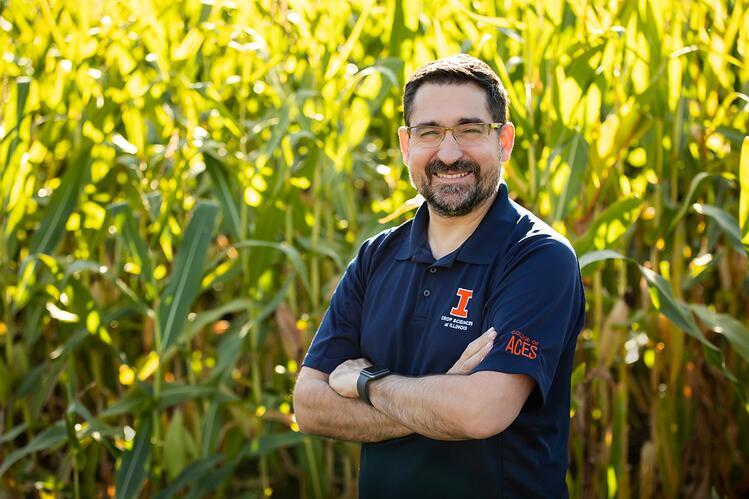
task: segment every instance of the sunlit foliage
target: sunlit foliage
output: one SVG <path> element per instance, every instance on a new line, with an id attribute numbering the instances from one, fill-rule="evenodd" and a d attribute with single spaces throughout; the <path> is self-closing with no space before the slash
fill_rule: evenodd
<path id="1" fill-rule="evenodd" d="M 294 420 L 290 392 L 303 355 L 343 269 L 363 239 L 409 218 L 417 201 L 398 151 L 396 129 L 402 122 L 400 99 L 404 78 L 419 65 L 438 57 L 465 51 L 489 62 L 507 87 L 518 137 L 505 176 L 512 196 L 571 239 L 582 261 L 589 319 L 580 337 L 574 374 L 568 483 L 573 497 L 737 497 L 749 491 L 748 317 L 749 177 L 749 5 L 744 1 L 444 1 L 334 1 L 0 0 L 0 496 L 93 497 L 101 494 L 204 497 L 274 496 L 322 498 L 356 494 L 358 447 L 301 435 Z"/>

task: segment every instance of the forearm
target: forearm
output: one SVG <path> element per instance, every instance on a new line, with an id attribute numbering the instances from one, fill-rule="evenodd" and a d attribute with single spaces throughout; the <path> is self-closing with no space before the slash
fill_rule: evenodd
<path id="1" fill-rule="evenodd" d="M 415 378 L 392 375 L 369 383 L 369 395 L 374 407 L 415 432 L 433 439 L 442 440 L 464 440 L 476 438 L 469 423 L 474 415 L 474 402 L 467 392 L 467 376 L 451 375 L 430 376 Z"/>
<path id="2" fill-rule="evenodd" d="M 341 397 L 323 380 L 311 378 L 299 380 L 295 390 L 294 405 L 297 423 L 303 432 L 349 441 L 364 442 L 377 442 L 409 435 L 413 431 L 372 407 L 356 399 Z"/>

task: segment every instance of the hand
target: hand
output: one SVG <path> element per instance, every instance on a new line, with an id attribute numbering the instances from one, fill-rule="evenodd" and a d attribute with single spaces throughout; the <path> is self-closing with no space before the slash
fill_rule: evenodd
<path id="1" fill-rule="evenodd" d="M 339 365 L 330 375 L 328 381 L 329 385 L 341 396 L 349 398 L 358 398 L 357 383 L 361 370 L 373 364 L 366 359 L 361 358 L 348 360 Z"/>
<path id="2" fill-rule="evenodd" d="M 492 327 L 479 337 L 469 343 L 459 359 L 455 363 L 446 374 L 457 374 L 466 375 L 478 365 L 491 350 L 496 336 L 496 330 Z"/>

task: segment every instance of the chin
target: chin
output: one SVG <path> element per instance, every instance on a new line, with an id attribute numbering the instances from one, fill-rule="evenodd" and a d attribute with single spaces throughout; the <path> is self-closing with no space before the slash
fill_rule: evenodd
<path id="1" fill-rule="evenodd" d="M 469 213 L 476 207 L 477 203 L 475 203 L 473 199 L 464 199 L 459 202 L 450 203 L 443 200 L 433 200 L 433 202 L 428 201 L 430 206 L 439 214 L 442 216 L 449 217 L 463 216 Z"/>

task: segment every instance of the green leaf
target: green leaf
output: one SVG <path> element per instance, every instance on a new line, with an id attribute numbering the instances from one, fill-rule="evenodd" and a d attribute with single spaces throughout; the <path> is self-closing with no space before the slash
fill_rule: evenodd
<path id="1" fill-rule="evenodd" d="M 579 202 L 580 191 L 586 171 L 588 160 L 588 154 L 589 146 L 583 135 L 579 133 L 574 133 L 571 140 L 564 149 L 563 154 L 563 161 L 570 167 L 570 174 L 556 203 L 553 218 L 554 221 L 562 220 L 567 214 L 574 203 Z"/>
<path id="2" fill-rule="evenodd" d="M 341 254 L 343 248 L 336 245 L 334 241 L 318 240 L 314 248 L 310 238 L 299 236 L 295 240 L 299 245 L 305 255 L 314 254 L 328 257 L 335 262 L 337 271 L 341 272 L 346 268 L 347 263 L 343 258 Z M 423 200 L 419 194 L 419 202 L 412 206 L 407 204 L 407 209 L 402 211 L 398 209 L 387 218 L 391 220 L 395 218 L 406 211 L 418 208 Z"/>
<path id="3" fill-rule="evenodd" d="M 704 337 L 691 314 L 687 305 L 675 297 L 669 283 L 660 275 L 642 265 L 636 264 L 648 285 L 653 305 L 679 328 L 702 343 L 707 349 L 718 350 L 715 346 Z M 630 262 L 637 263 L 631 259 L 611 250 L 603 250 L 588 253 L 579 258 L 581 269 L 595 262 L 611 259 L 622 259 Z"/>
<path id="4" fill-rule="evenodd" d="M 188 225 L 168 284 L 160 301 L 158 315 L 161 334 L 161 341 L 159 345 L 159 353 L 163 352 L 175 341 L 183 331 L 187 316 L 191 306 L 198 293 L 203 273 L 203 267 L 208 246 L 211 240 L 213 229 L 218 208 L 214 203 L 200 202 L 197 207 Z"/>
<path id="5" fill-rule="evenodd" d="M 0 476 L 2 476 L 14 463 L 27 456 L 38 451 L 51 449 L 63 443 L 67 438 L 67 431 L 63 422 L 59 421 L 53 425 L 47 428 L 35 437 L 25 446 L 6 455 L 0 467 Z"/>
<path id="6" fill-rule="evenodd" d="M 235 243 L 234 248 L 239 249 L 250 247 L 263 247 L 275 249 L 285 254 L 289 260 L 302 281 L 307 292 L 311 295 L 311 287 L 307 271 L 299 253 L 295 248 L 284 242 L 280 243 L 276 243 L 268 241 L 254 240 L 246 240 Z"/>
<path id="7" fill-rule="evenodd" d="M 224 221 L 232 236 L 237 240 L 241 238 L 243 233 L 241 225 L 241 219 L 239 209 L 240 204 L 238 198 L 232 191 L 227 172 L 221 162 L 214 155 L 210 150 L 206 149 L 203 155 L 207 170 L 215 188 L 214 192 L 217 196 L 222 209 Z"/>
<path id="8" fill-rule="evenodd" d="M 701 172 L 692 179 L 688 192 L 676 214 L 673 217 L 663 237 L 667 236 L 674 228 L 679 221 L 684 217 L 692 203 L 695 194 L 698 188 L 704 180 L 711 177 L 715 177 L 719 175 Z"/>
<path id="9" fill-rule="evenodd" d="M 715 220 L 726 236 L 728 240 L 737 252 L 746 255 L 746 251 L 742 243 L 738 223 L 732 215 L 720 208 L 714 206 L 701 204 L 695 204 L 694 208 L 697 213 L 705 215 Z"/>
<path id="10" fill-rule="evenodd" d="M 287 431 L 276 433 L 266 433 L 253 440 L 243 451 L 243 455 L 250 457 L 257 457 L 267 455 L 279 448 L 300 445 L 304 440 L 306 435 L 299 432 Z"/>
<path id="11" fill-rule="evenodd" d="M 122 437 L 122 429 L 107 424 L 94 417 L 84 405 L 78 401 L 74 401 L 67 409 L 67 412 L 77 414 L 86 420 L 89 424 L 88 428 L 85 430 L 85 434 L 90 434 L 96 431 L 103 435 L 111 437 Z"/>
<path id="12" fill-rule="evenodd" d="M 579 257 L 579 262 L 581 270 L 594 263 L 597 262 L 610 259 L 619 259 L 630 260 L 629 258 L 624 256 L 617 252 L 612 250 L 599 250 L 589 252 Z"/>
<path id="13" fill-rule="evenodd" d="M 10 442 L 12 442 L 15 438 L 21 434 L 27 429 L 28 425 L 27 423 L 22 423 L 9 430 L 4 434 L 0 436 L 0 444 L 4 444 Z"/>
<path id="14" fill-rule="evenodd" d="M 123 499 L 137 497 L 139 491 L 146 477 L 146 465 L 150 457 L 151 449 L 152 417 L 148 416 L 142 416 L 139 427 L 136 431 L 136 434 L 132 449 L 123 455 L 120 466 L 117 472 L 115 487 L 115 495 L 116 499 Z"/>
<path id="15" fill-rule="evenodd" d="M 187 400 L 192 400 L 198 398 L 207 398 L 222 403 L 238 400 L 237 396 L 231 393 L 214 386 L 198 385 L 168 384 L 164 386 L 159 394 L 158 405 L 159 410 L 178 404 Z"/>
<path id="16" fill-rule="evenodd" d="M 655 307 L 676 325 L 686 333 L 699 341 L 706 347 L 713 350 L 719 350 L 704 337 L 686 305 L 674 296 L 670 285 L 662 276 L 645 267 L 638 265 L 641 273 L 646 280 L 651 291 L 651 296 Z"/>
<path id="17" fill-rule="evenodd" d="M 728 341 L 739 355 L 747 362 L 749 362 L 749 329 L 738 320 L 729 315 L 716 313 L 710 310 L 707 306 L 698 304 L 693 304 L 689 306 L 710 329 L 723 335 Z"/>
<path id="18" fill-rule="evenodd" d="M 32 417 L 37 418 L 57 386 L 66 364 L 64 360 L 69 350 L 64 348 L 61 352 L 59 357 L 53 361 L 45 364 L 45 371 L 38 384 L 32 387 L 30 405 Z M 87 331 L 83 330 L 83 335 L 88 335 Z"/>
<path id="19" fill-rule="evenodd" d="M 27 77 L 18 77 L 16 80 L 17 91 L 16 98 L 16 121 L 17 125 L 19 127 L 24 115 L 25 105 L 27 100 L 30 88 L 31 78 Z"/>
<path id="20" fill-rule="evenodd" d="M 131 256 L 140 269 L 149 299 L 155 299 L 156 294 L 155 283 L 152 272 L 153 266 L 148 251 L 147 246 L 140 234 L 134 217 L 132 207 L 126 203 L 116 203 L 108 207 L 109 216 L 113 219 L 115 225 L 121 233 L 124 242 Z"/>
<path id="21" fill-rule="evenodd" d="M 185 434 L 187 430 L 184 425 L 182 413 L 180 410 L 176 410 L 168 426 L 164 439 L 164 443 L 163 458 L 170 480 L 174 480 L 179 474 L 185 466 L 186 461 Z"/>
<path id="22" fill-rule="evenodd" d="M 64 231 L 65 225 L 70 215 L 76 207 L 79 195 L 83 187 L 89 181 L 91 161 L 89 148 L 70 161 L 70 166 L 63 176 L 59 187 L 53 192 L 44 214 L 40 227 L 33 235 L 29 244 L 30 253 L 43 253 L 52 254 Z"/>
<path id="23" fill-rule="evenodd" d="M 586 362 L 582 362 L 576 366 L 571 375 L 570 382 L 573 388 L 579 384 L 584 381 L 585 376 L 586 372 Z"/>
<path id="24" fill-rule="evenodd" d="M 176 48 L 173 49 L 171 57 L 171 61 L 178 61 L 187 59 L 188 57 L 195 56 L 199 51 L 200 47 L 206 37 L 199 28 L 193 27 L 187 34 Z"/>
<path id="25" fill-rule="evenodd" d="M 216 364 L 208 378 L 207 382 L 211 383 L 219 381 L 217 380 L 230 372 L 230 369 L 234 367 L 238 359 L 242 353 L 242 345 L 245 341 L 244 337 L 239 334 L 239 331 L 233 331 L 235 332 L 225 333 L 216 351 Z"/>
<path id="26" fill-rule="evenodd" d="M 186 343 L 200 331 L 204 327 L 220 319 L 227 314 L 235 312 L 248 311 L 251 307 L 253 302 L 245 298 L 237 298 L 216 308 L 197 313 L 194 320 L 188 321 L 185 327 L 185 331 L 177 343 L 182 344 Z"/>
<path id="27" fill-rule="evenodd" d="M 0 359 L 0 405 L 5 408 L 8 401 L 8 396 L 10 392 L 10 386 L 12 379 L 11 372 L 3 361 L 4 360 Z"/>
<path id="28" fill-rule="evenodd" d="M 14 395 L 17 398 L 23 398 L 34 391 L 38 390 L 38 385 L 46 368 L 47 368 L 49 364 L 48 362 L 44 362 L 33 367 L 28 371 L 25 374 Z"/>
<path id="29" fill-rule="evenodd" d="M 98 415 L 99 418 L 104 418 L 126 414 L 141 413 L 148 407 L 150 400 L 150 394 L 136 386 L 128 392 L 120 399 L 102 411 Z"/>
<path id="30" fill-rule="evenodd" d="M 741 229 L 741 239 L 743 244 L 749 245 L 749 135 L 743 141 L 741 150 L 739 171 L 740 189 L 739 214 L 739 222 Z"/>
<path id="31" fill-rule="evenodd" d="M 204 414 L 202 421 L 200 437 L 201 439 L 201 446 L 200 453 L 201 457 L 206 457 L 215 451 L 216 442 L 222 423 L 218 413 L 219 405 L 217 402 L 211 402 Z"/>
<path id="32" fill-rule="evenodd" d="M 617 201 L 603 211 L 589 227 L 584 235 L 573 243 L 577 254 L 583 254 L 595 249 L 601 250 L 611 246 L 633 226 L 642 208 L 642 199 L 631 197 Z"/>
<path id="33" fill-rule="evenodd" d="M 252 306 L 253 302 L 245 298 L 238 298 L 216 308 L 198 313 L 193 320 L 188 320 L 185 326 L 184 331 L 177 341 L 168 349 L 164 353 L 161 357 L 161 362 L 166 363 L 176 354 L 181 345 L 186 345 L 198 334 L 201 329 L 214 322 L 220 319 L 227 314 L 235 312 L 241 312 L 249 310 Z"/>
<path id="34" fill-rule="evenodd" d="M 154 496 L 154 499 L 168 499 L 174 496 L 182 487 L 202 480 L 206 473 L 212 473 L 217 465 L 221 462 L 222 458 L 218 455 L 213 455 L 197 460 L 189 464 L 169 486 Z"/>

